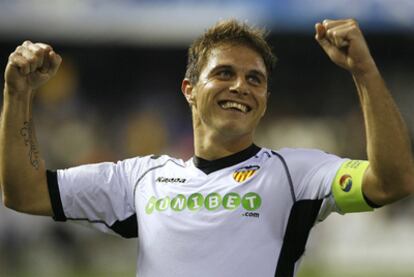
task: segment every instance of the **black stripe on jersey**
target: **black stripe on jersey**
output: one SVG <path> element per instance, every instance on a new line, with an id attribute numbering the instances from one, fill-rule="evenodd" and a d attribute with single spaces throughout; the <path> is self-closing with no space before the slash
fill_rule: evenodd
<path id="1" fill-rule="evenodd" d="M 103 224 L 107 227 L 115 232 L 125 238 L 134 238 L 138 236 L 138 227 L 136 215 L 135 213 L 125 219 L 121 221 L 117 221 L 110 225 L 105 222 L 101 220 L 91 220 L 87 218 L 67 218 L 64 213 L 61 199 L 58 185 L 57 174 L 55 171 L 46 170 L 47 177 L 47 181 L 50 199 L 51 201 L 53 213 L 54 214 L 53 219 L 56 221 L 64 221 L 68 220 L 81 221 L 87 221 L 91 223 L 98 223 Z"/>
<path id="2" fill-rule="evenodd" d="M 66 221 L 66 217 L 64 213 L 58 186 L 57 176 L 57 172 L 48 170 L 46 172 L 47 182 L 49 194 L 50 199 L 54 216 L 52 218 L 56 221 Z"/>
<path id="3" fill-rule="evenodd" d="M 215 171 L 237 164 L 246 160 L 256 155 L 261 149 L 261 148 L 253 144 L 245 149 L 241 151 L 231 155 L 221 158 L 214 160 L 206 160 L 202 158 L 195 156 L 193 158 L 193 162 L 195 166 L 206 174 L 209 174 Z"/>
<path id="4" fill-rule="evenodd" d="M 86 218 L 67 218 L 68 220 L 79 221 L 87 221 L 90 223 L 94 224 L 98 223 L 99 224 L 103 224 L 108 228 L 112 230 L 116 233 L 125 238 L 134 238 L 138 237 L 138 227 L 136 214 L 132 214 L 132 215 L 125 219 L 121 221 L 116 221 L 111 225 L 107 224 L 105 221 L 99 220 L 93 220 Z"/>
<path id="5" fill-rule="evenodd" d="M 138 237 L 138 227 L 137 218 L 136 214 L 132 214 L 131 216 L 122 221 L 116 221 L 113 225 L 108 228 L 110 228 L 115 232 L 121 235 L 122 237 L 127 238 L 134 238 Z"/>
<path id="6" fill-rule="evenodd" d="M 305 246 L 311 229 L 315 222 L 321 206 L 323 199 L 319 199 L 315 200 L 301 200 L 295 203 L 292 208 L 290 214 L 281 250 L 277 264 L 275 275 L 275 277 L 293 277 L 294 275 L 295 264 L 305 251 Z"/>
<path id="7" fill-rule="evenodd" d="M 295 195 L 293 183 L 290 172 L 288 168 L 287 164 L 285 160 L 280 154 L 273 151 L 271 151 L 272 154 L 277 156 L 281 161 L 283 165 L 288 178 L 289 183 L 290 187 L 291 195 L 294 203 L 295 201 L 296 203 L 296 197 Z"/>

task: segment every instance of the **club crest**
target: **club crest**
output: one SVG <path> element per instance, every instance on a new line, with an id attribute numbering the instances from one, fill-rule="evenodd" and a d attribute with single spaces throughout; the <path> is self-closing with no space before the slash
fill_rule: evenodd
<path id="1" fill-rule="evenodd" d="M 239 169 L 234 172 L 233 175 L 234 180 L 240 183 L 245 181 L 254 175 L 257 170 L 261 168 L 260 167 L 256 165 L 251 165 L 253 166 L 247 166 Z"/>

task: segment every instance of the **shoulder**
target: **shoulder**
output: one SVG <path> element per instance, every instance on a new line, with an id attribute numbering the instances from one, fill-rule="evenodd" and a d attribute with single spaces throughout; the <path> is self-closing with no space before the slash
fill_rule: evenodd
<path id="1" fill-rule="evenodd" d="M 321 199 L 326 196 L 330 192 L 332 181 L 344 159 L 332 154 L 316 149 L 290 148 L 284 148 L 277 151 L 272 152 L 274 155 L 278 156 L 284 165 L 291 182 L 296 199 Z"/>
<path id="2" fill-rule="evenodd" d="M 333 154 L 328 153 L 318 149 L 296 148 L 283 148 L 276 151 L 270 151 L 275 155 L 279 156 L 287 161 L 285 162 L 302 164 L 318 162 L 318 161 L 333 160 L 339 159 L 339 157 Z"/>
<path id="3" fill-rule="evenodd" d="M 139 156 L 130 158 L 117 162 L 127 167 L 125 168 L 131 170 L 138 169 L 141 171 L 150 169 L 156 167 L 164 166 L 168 164 L 182 166 L 184 166 L 185 162 L 181 159 L 179 159 L 172 157 L 168 155 L 149 155 L 145 156 Z"/>
<path id="4" fill-rule="evenodd" d="M 103 177 L 112 177 L 116 176 L 120 177 L 125 176 L 137 177 L 141 175 L 147 171 L 151 169 L 163 166 L 167 164 L 183 165 L 185 163 L 179 159 L 173 158 L 167 155 L 155 156 L 157 155 L 149 155 L 147 156 L 139 156 L 128 158 L 114 162 L 106 162 L 87 164 L 65 169 L 58 170 L 58 175 L 79 176 L 77 175 L 86 176 L 93 176 L 100 175 Z"/>
<path id="5" fill-rule="evenodd" d="M 323 165 L 334 163 L 338 162 L 341 158 L 333 154 L 327 153 L 321 150 L 317 149 L 295 148 L 282 148 L 278 150 L 267 150 L 275 156 L 285 165 L 287 170 L 297 173 L 299 171 L 305 172 L 313 168 L 317 168 Z"/>

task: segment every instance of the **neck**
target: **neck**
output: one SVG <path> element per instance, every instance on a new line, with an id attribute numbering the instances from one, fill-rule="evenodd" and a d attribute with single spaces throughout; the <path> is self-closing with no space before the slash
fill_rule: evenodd
<path id="1" fill-rule="evenodd" d="M 236 136 L 232 136 L 228 134 L 221 134 L 217 132 L 207 132 L 198 128 L 194 128 L 194 147 L 196 156 L 208 160 L 213 160 L 228 156 L 241 151 L 249 147 L 253 142 L 252 134 L 240 135 Z"/>

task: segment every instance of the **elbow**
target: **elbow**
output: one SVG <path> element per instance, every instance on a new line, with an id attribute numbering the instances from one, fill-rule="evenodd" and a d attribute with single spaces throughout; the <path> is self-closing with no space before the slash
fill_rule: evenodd
<path id="1" fill-rule="evenodd" d="M 21 212 L 21 208 L 19 204 L 14 200 L 9 197 L 3 193 L 3 205 L 7 208 L 17 211 Z"/>
<path id="2" fill-rule="evenodd" d="M 24 205 L 20 201 L 12 200 L 11 199 L 7 197 L 3 197 L 3 205 L 7 208 L 13 210 L 17 212 L 31 214 L 31 211 Z"/>
<path id="3" fill-rule="evenodd" d="M 403 197 L 407 197 L 413 194 L 414 194 L 414 175 L 413 177 L 408 179 L 402 184 L 401 189 L 402 187 L 401 192 L 403 196 Z"/>
<path id="4" fill-rule="evenodd" d="M 6 192 L 5 192 L 3 188 L 2 199 L 3 204 L 5 207 L 18 212 L 26 212 L 24 208 L 23 201 L 20 200 L 10 195 Z M 3 187 L 4 189 L 4 186 Z"/>
<path id="5" fill-rule="evenodd" d="M 395 183 L 387 187 L 394 188 L 392 189 L 385 190 L 384 195 L 383 203 L 386 204 L 390 204 L 394 202 L 398 201 L 410 196 L 410 195 L 414 194 L 414 178 L 409 178 L 411 179 L 399 182 L 398 181 L 398 185 Z"/>
<path id="6" fill-rule="evenodd" d="M 15 204 L 14 206 L 13 201 L 10 201 L 8 197 L 7 197 L 3 194 L 2 200 L 3 204 L 6 208 L 13 209 L 14 211 Z"/>
<path id="7" fill-rule="evenodd" d="M 399 186 L 402 197 L 403 198 L 410 196 L 410 195 L 414 194 L 414 173 L 412 174 L 407 174 L 401 178 L 400 182 L 400 186 Z"/>
<path id="8" fill-rule="evenodd" d="M 4 206 L 9 209 L 22 213 L 36 215 L 53 215 L 48 205 L 41 201 L 38 201 L 38 198 L 32 197 L 35 195 L 32 191 L 24 190 L 20 193 L 12 189 L 12 187 L 3 186 L 2 195 L 2 201 Z"/>

